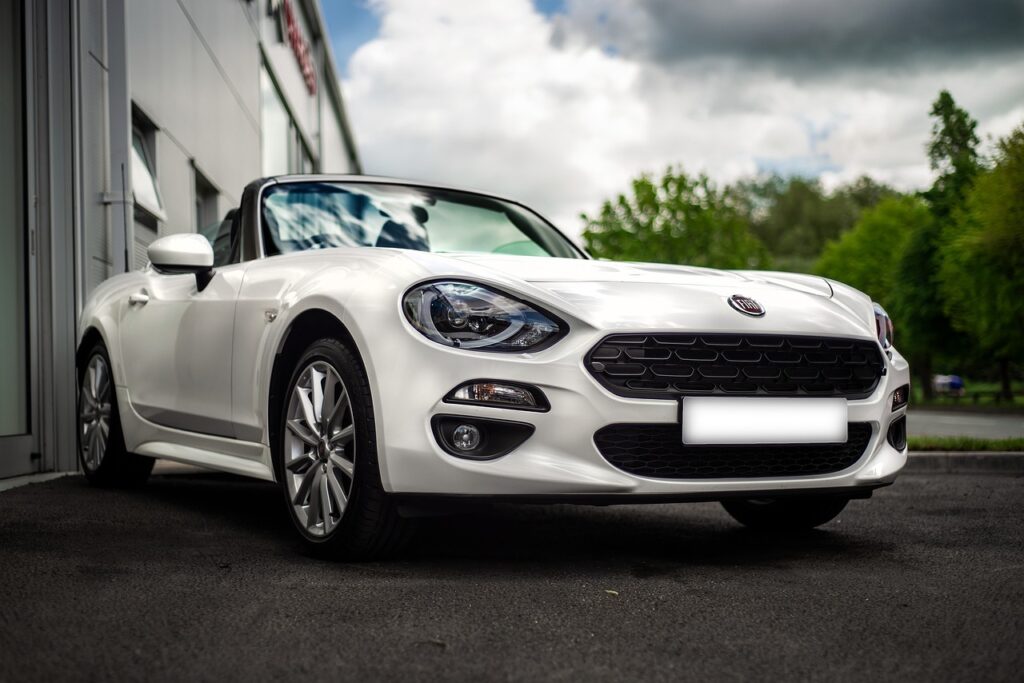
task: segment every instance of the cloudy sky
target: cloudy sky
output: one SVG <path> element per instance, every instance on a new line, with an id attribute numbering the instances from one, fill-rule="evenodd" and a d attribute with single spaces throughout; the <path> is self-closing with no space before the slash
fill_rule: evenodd
<path id="1" fill-rule="evenodd" d="M 946 88 L 979 122 L 982 136 L 1002 136 L 1024 121 L 1024 0 L 322 0 L 365 172 L 425 179 L 495 191 L 527 201 L 573 234 L 581 229 L 578 213 L 597 211 L 602 200 L 627 188 L 629 179 L 642 172 L 659 172 L 672 163 L 727 183 L 741 176 L 772 172 L 820 177 L 827 187 L 866 174 L 904 189 L 923 188 L 932 178 L 923 152 L 930 125 L 927 112 L 939 89 Z"/>

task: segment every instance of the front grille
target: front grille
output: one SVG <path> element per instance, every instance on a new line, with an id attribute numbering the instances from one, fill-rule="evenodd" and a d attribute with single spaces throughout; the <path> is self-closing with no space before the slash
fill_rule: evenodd
<path id="1" fill-rule="evenodd" d="M 677 423 L 641 424 L 617 424 L 606 426 L 595 433 L 594 440 L 599 452 L 609 463 L 628 473 L 649 478 L 678 479 L 747 478 L 805 476 L 837 472 L 852 466 L 865 453 L 873 431 L 869 422 L 848 423 L 848 438 L 845 443 L 833 444 L 733 445 L 686 445 L 682 443 L 681 426 Z"/>
<path id="2" fill-rule="evenodd" d="M 877 386 L 884 367 L 878 343 L 870 340 L 787 335 L 672 334 L 649 335 L 621 334 L 608 336 L 588 353 L 585 360 L 588 371 L 603 385 L 617 395 L 638 398 L 671 398 L 677 396 L 705 394 L 844 397 L 850 399 L 867 398 Z"/>

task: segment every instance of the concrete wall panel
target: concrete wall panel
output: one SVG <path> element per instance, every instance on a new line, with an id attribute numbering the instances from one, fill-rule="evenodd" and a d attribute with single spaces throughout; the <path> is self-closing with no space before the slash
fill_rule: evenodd
<path id="1" fill-rule="evenodd" d="M 104 200 L 114 192 L 120 193 L 120 174 L 118 168 L 118 182 L 113 184 L 109 166 L 107 100 L 108 86 L 106 69 L 93 57 L 91 51 L 83 50 L 80 69 L 82 99 L 80 104 L 81 158 L 81 220 L 83 260 L 86 265 L 84 284 L 87 293 L 93 289 L 110 275 L 109 232 L 109 206 Z M 98 28 L 83 21 L 83 48 L 87 44 L 85 31 Z"/>
<path id="2" fill-rule="evenodd" d="M 260 174 L 258 107 L 259 42 L 242 3 L 232 0 L 193 3 L 187 13 L 178 3 L 161 0 L 136 0 L 128 7 L 130 74 L 130 87 L 133 100 L 169 139 L 160 148 L 177 147 L 180 165 L 174 168 L 159 160 L 159 181 L 165 195 L 165 209 L 181 217 L 178 190 L 164 189 L 165 181 L 177 184 L 193 158 L 219 190 L 237 201 L 244 185 Z M 183 225 L 191 226 L 192 219 L 185 223 L 169 220 L 168 231 L 181 231 Z"/>
<path id="3" fill-rule="evenodd" d="M 157 173 L 163 197 L 167 219 L 160 227 L 159 235 L 195 231 L 194 186 L 194 176 L 189 156 L 163 132 L 156 132 Z"/>

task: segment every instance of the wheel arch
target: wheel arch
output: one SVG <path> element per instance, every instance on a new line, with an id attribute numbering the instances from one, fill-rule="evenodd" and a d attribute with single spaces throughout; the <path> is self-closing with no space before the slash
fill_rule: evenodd
<path id="1" fill-rule="evenodd" d="M 121 297 L 140 283 L 140 272 L 115 276 L 100 285 L 90 297 L 79 317 L 77 332 L 78 345 L 75 350 L 76 368 L 85 360 L 84 356 L 92 345 L 98 341 L 104 343 L 115 379 L 122 378 L 124 370 L 119 346 L 120 305 Z"/>
<path id="2" fill-rule="evenodd" d="M 80 370 L 88 360 L 86 356 L 88 352 L 97 342 L 102 343 L 107 347 L 109 354 L 109 348 L 101 332 L 97 327 L 90 325 L 83 332 L 75 352 L 75 364 L 76 370 Z"/>
<path id="3" fill-rule="evenodd" d="M 276 419 L 283 407 L 288 381 L 295 365 L 304 351 L 316 340 L 326 337 L 332 337 L 346 345 L 359 361 L 366 373 L 367 367 L 358 343 L 348 328 L 336 315 L 322 308 L 311 308 L 301 312 L 290 323 L 278 344 L 274 357 L 267 398 L 267 433 L 271 450 L 273 449 L 280 435 L 278 420 Z M 275 477 L 279 477 L 281 473 L 275 472 Z"/>

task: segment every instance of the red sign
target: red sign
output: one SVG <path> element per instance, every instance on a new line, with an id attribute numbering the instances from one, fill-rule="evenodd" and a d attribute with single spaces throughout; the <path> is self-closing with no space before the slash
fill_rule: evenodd
<path id="1" fill-rule="evenodd" d="M 317 90 L 317 74 L 309 43 L 306 39 L 295 16 L 295 12 L 291 0 L 270 0 L 270 13 L 277 16 L 283 37 L 290 45 L 299 65 L 307 89 L 311 95 L 315 95 Z"/>

